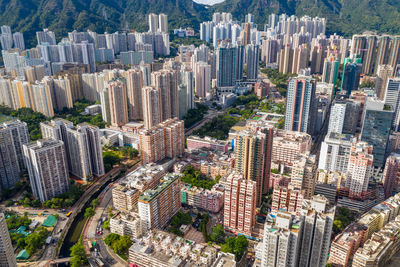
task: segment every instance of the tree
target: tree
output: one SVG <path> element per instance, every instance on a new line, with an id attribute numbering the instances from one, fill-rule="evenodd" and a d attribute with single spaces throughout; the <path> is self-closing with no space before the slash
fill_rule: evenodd
<path id="1" fill-rule="evenodd" d="M 98 198 L 96 198 L 92 200 L 91 205 L 93 209 L 94 209 L 99 206 L 100 202 Z"/>
<path id="2" fill-rule="evenodd" d="M 103 227 L 104 229 L 109 230 L 110 228 L 110 220 L 111 219 L 107 220 L 103 223 Z"/>
<path id="3" fill-rule="evenodd" d="M 93 208 L 91 207 L 87 207 L 89 208 L 86 208 L 84 215 L 85 218 L 89 218 L 95 215 L 95 212 Z"/>
<path id="4" fill-rule="evenodd" d="M 219 244 L 224 242 L 225 240 L 225 233 L 222 225 L 217 225 L 212 229 L 211 240 Z"/>
<path id="5" fill-rule="evenodd" d="M 9 207 L 13 205 L 14 203 L 14 201 L 10 199 L 6 200 L 4 204 L 5 204 L 6 207 Z"/>
<path id="6" fill-rule="evenodd" d="M 110 233 L 109 236 L 108 234 L 104 241 L 106 245 L 111 246 L 112 244 L 113 243 L 118 240 L 120 239 L 120 235 L 114 233 Z"/>
<path id="7" fill-rule="evenodd" d="M 72 267 L 76 267 L 83 266 L 88 263 L 88 262 L 85 250 L 81 240 L 79 242 L 73 245 L 70 249 L 71 253 L 70 254 L 71 258 L 70 262 Z"/>
<path id="8" fill-rule="evenodd" d="M 248 243 L 247 239 L 243 236 L 238 236 L 235 241 L 235 245 L 234 252 L 236 260 L 236 261 L 240 261 L 244 253 L 247 249 L 248 247 Z"/>
<path id="9" fill-rule="evenodd" d="M 112 247 L 113 251 L 119 255 L 121 255 L 127 253 L 129 248 L 132 246 L 132 241 L 131 241 L 129 236 L 124 236 L 126 235 L 122 236 L 117 240 L 112 243 Z"/>

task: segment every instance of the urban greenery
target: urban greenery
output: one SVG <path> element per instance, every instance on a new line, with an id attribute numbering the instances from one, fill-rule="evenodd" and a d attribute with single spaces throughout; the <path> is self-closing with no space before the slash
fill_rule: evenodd
<path id="1" fill-rule="evenodd" d="M 40 123 L 47 120 L 47 118 L 42 114 L 38 112 L 34 112 L 31 108 L 23 108 L 16 110 L 12 110 L 11 108 L 3 106 L 0 106 L 0 114 L 1 114 L 17 118 L 22 121 L 27 123 L 27 125 L 30 136 L 31 141 L 37 140 L 41 138 Z"/>
<path id="2" fill-rule="evenodd" d="M 113 167 L 115 164 L 119 164 L 121 162 L 121 158 L 117 152 L 108 150 L 110 151 L 104 151 L 103 154 L 103 160 L 105 171 L 106 173 L 110 171 Z"/>
<path id="3" fill-rule="evenodd" d="M 189 213 L 184 213 L 180 211 L 178 211 L 178 213 L 174 216 L 172 217 L 171 221 L 171 225 L 175 227 L 179 227 L 182 225 L 188 225 L 192 223 L 192 218 Z"/>
<path id="4" fill-rule="evenodd" d="M 33 255 L 36 251 L 42 248 L 48 235 L 49 235 L 49 231 L 44 227 L 39 227 L 33 232 L 26 236 L 22 233 L 16 232 L 20 227 L 24 227 L 28 230 L 30 223 L 33 221 L 27 217 L 26 211 L 23 216 L 19 216 L 11 213 L 6 214 L 10 216 L 6 220 L 7 226 L 10 231 L 10 237 L 13 245 L 18 248 L 22 249 L 26 249 L 29 255 Z"/>
<path id="5" fill-rule="evenodd" d="M 193 166 L 189 165 L 188 165 L 183 173 L 183 175 L 180 180 L 184 183 L 190 184 L 197 187 L 207 189 L 211 189 L 215 184 L 219 182 L 219 179 L 217 178 L 214 180 L 201 173 L 201 171 L 200 170 L 196 170 Z"/>
<path id="6" fill-rule="evenodd" d="M 93 208 L 91 207 L 89 207 L 85 209 L 84 217 L 87 218 L 93 217 L 95 214 L 95 212 Z"/>
<path id="7" fill-rule="evenodd" d="M 94 102 L 91 102 L 87 100 L 82 99 L 80 100 L 75 102 L 73 106 L 73 108 L 65 108 L 54 117 L 56 117 L 63 118 L 72 122 L 76 125 L 80 123 L 88 123 L 92 125 L 97 126 L 100 128 L 105 128 L 106 124 L 103 120 L 101 114 L 98 114 L 94 116 L 90 115 L 82 115 L 82 114 L 87 106 L 94 104 Z"/>
<path id="8" fill-rule="evenodd" d="M 287 86 L 289 78 L 297 75 L 295 74 L 286 74 L 280 73 L 278 69 L 264 68 L 260 71 L 265 74 L 266 74 L 268 78 L 272 83 L 276 85 L 277 89 L 278 92 L 284 97 L 286 97 Z"/>
<path id="9" fill-rule="evenodd" d="M 355 220 L 355 215 L 347 208 L 343 207 L 339 207 L 337 210 L 337 212 L 335 214 L 335 218 L 333 224 L 333 230 L 335 234 L 337 234 L 344 230 L 347 226 Z"/>
<path id="10" fill-rule="evenodd" d="M 206 114 L 209 108 L 205 105 L 198 103 L 196 103 L 196 108 L 188 110 L 187 114 L 184 117 L 184 124 L 185 128 L 189 128 L 195 124 L 196 123 L 200 121 L 204 118 L 204 114 Z"/>
<path id="11" fill-rule="evenodd" d="M 221 140 L 224 140 L 228 138 L 228 135 L 231 128 L 239 121 L 240 121 L 240 118 L 233 117 L 228 115 L 220 115 L 212 119 L 212 121 L 206 123 L 199 129 L 193 132 L 193 134 L 202 137 L 208 136 L 214 138 Z"/>
<path id="12" fill-rule="evenodd" d="M 108 245 L 113 251 L 124 259 L 126 260 L 128 257 L 128 251 L 132 244 L 132 241 L 131 241 L 129 236 L 121 236 L 117 234 L 113 233 L 111 233 L 106 237 L 104 241 L 106 245 Z"/>
<path id="13" fill-rule="evenodd" d="M 217 224 L 212 230 L 211 236 L 210 237 L 212 241 L 218 244 L 221 244 L 225 242 L 225 232 L 223 226 L 224 225 Z"/>
<path id="14" fill-rule="evenodd" d="M 81 196 L 85 190 L 81 187 L 83 186 L 78 186 L 74 184 L 71 184 L 69 189 L 68 192 L 60 195 L 44 202 L 42 204 L 43 207 L 48 208 L 56 209 L 65 208 L 73 206 L 76 202 Z M 31 206 L 34 206 L 35 200 L 31 200 Z"/>
<path id="15" fill-rule="evenodd" d="M 70 261 L 71 267 L 75 267 L 84 266 L 88 263 L 88 261 L 81 238 L 79 241 L 70 248 L 71 254 L 70 252 L 71 259 Z"/>

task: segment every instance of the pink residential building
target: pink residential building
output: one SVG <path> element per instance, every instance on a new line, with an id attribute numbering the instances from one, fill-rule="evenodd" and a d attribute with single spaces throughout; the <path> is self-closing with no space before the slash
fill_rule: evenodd
<path id="1" fill-rule="evenodd" d="M 272 206 L 271 208 L 273 212 L 283 211 L 287 211 L 299 215 L 301 210 L 304 197 L 304 190 L 297 189 L 290 186 L 278 186 L 274 187 L 272 199 Z"/>
<path id="2" fill-rule="evenodd" d="M 257 193 L 256 182 L 251 180 L 247 180 L 243 179 L 243 176 L 233 172 L 229 177 L 228 175 L 226 182 L 224 208 L 224 225 L 225 229 L 232 231 L 236 233 L 241 233 L 247 235 L 251 235 L 255 222 L 256 194 Z"/>
<path id="3" fill-rule="evenodd" d="M 388 198 L 392 195 L 394 188 L 399 186 L 399 182 L 400 174 L 399 172 L 400 168 L 400 154 L 393 153 L 387 158 L 383 176 L 383 186 L 384 188 L 385 198 Z"/>
<path id="4" fill-rule="evenodd" d="M 187 138 L 187 146 L 188 150 L 202 149 L 204 148 L 209 149 L 215 151 L 228 152 L 228 143 L 224 141 L 222 141 L 208 137 L 201 138 L 196 136 L 192 136 Z"/>

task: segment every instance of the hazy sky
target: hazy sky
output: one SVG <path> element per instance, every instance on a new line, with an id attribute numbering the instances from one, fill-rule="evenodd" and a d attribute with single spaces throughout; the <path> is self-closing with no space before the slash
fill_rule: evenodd
<path id="1" fill-rule="evenodd" d="M 204 4 L 211 5 L 219 3 L 224 2 L 224 0 L 195 0 L 193 1 L 199 3 Z"/>

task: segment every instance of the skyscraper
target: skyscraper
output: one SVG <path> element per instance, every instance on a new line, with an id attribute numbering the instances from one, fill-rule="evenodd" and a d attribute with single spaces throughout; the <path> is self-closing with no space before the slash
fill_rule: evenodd
<path id="1" fill-rule="evenodd" d="M 40 124 L 43 137 L 63 141 L 68 165 L 69 172 L 79 178 L 85 181 L 89 180 L 93 176 L 100 177 L 105 173 L 102 155 L 102 150 L 99 131 L 98 127 L 84 123 L 78 124 L 75 128 L 71 122 L 61 119 L 56 119 L 49 122 L 44 122 Z"/>
<path id="2" fill-rule="evenodd" d="M 162 115 L 161 96 L 160 91 L 153 87 L 149 86 L 143 88 L 142 92 L 143 102 L 142 100 L 143 106 L 143 115 L 144 125 L 146 129 L 150 129 L 156 125 L 162 122 Z"/>
<path id="3" fill-rule="evenodd" d="M 143 164 L 155 162 L 159 161 L 167 157 L 172 158 L 178 157 L 182 155 L 184 151 L 184 128 L 183 121 L 181 121 L 176 118 L 172 119 L 169 119 L 159 124 L 154 126 L 150 129 L 143 130 L 139 133 L 140 147 L 140 152 Z"/>
<path id="4" fill-rule="evenodd" d="M 360 76 L 362 71 L 361 59 L 357 57 L 353 63 L 350 58 L 346 58 L 344 62 L 342 77 L 341 86 L 341 92 L 345 91 L 347 96 L 350 96 L 352 91 L 357 90 L 359 85 L 360 80 Z"/>
<path id="5" fill-rule="evenodd" d="M 295 188 L 299 189 L 304 190 L 304 198 L 309 199 L 314 195 L 314 190 L 316 179 L 316 172 L 317 168 L 316 163 L 316 159 L 315 155 L 312 155 L 308 153 L 301 156 L 298 160 L 294 162 L 291 175 L 291 184 Z"/>
<path id="6" fill-rule="evenodd" d="M 334 88 L 336 85 L 338 76 L 339 64 L 339 60 L 336 58 L 332 56 L 331 57 L 325 58 L 323 68 L 322 82 L 330 83 L 334 85 Z"/>
<path id="7" fill-rule="evenodd" d="M 361 141 L 356 143 L 351 147 L 351 151 L 349 159 L 348 167 L 347 176 L 345 183 L 344 190 L 348 192 L 349 198 L 360 199 L 365 199 L 369 182 L 373 172 L 373 163 L 374 157 L 372 153 L 373 149 L 372 145 L 368 145 L 370 144 Z"/>
<path id="8" fill-rule="evenodd" d="M 386 157 L 385 156 L 386 151 L 387 143 L 389 137 L 393 119 L 393 115 L 394 113 L 392 107 L 389 105 L 385 105 L 383 101 L 377 100 L 376 99 L 368 98 L 365 104 L 363 116 L 363 123 L 361 133 L 361 140 L 367 142 L 373 146 L 373 152 L 374 166 L 376 167 L 383 168 Z"/>
<path id="9" fill-rule="evenodd" d="M 377 70 L 377 75 L 375 83 L 375 89 L 376 95 L 380 100 L 384 100 L 386 93 L 388 79 L 392 76 L 393 72 L 393 67 L 389 65 L 378 65 Z"/>
<path id="10" fill-rule="evenodd" d="M 319 162 L 318 169 L 329 171 L 338 171 L 343 173 L 347 172 L 351 148 L 357 139 L 351 135 L 347 134 L 340 134 L 333 132 L 331 132 L 326 135 L 325 139 L 322 143 L 320 153 L 320 157 Z"/>
<path id="11" fill-rule="evenodd" d="M 259 207 L 262 203 L 262 194 L 267 194 L 271 161 L 272 145 L 273 132 L 272 128 L 267 128 L 259 131 L 241 131 L 235 142 L 235 152 L 236 156 L 235 167 L 237 173 L 242 174 L 244 179 L 251 180 L 256 182 L 257 191 L 256 195 L 257 197 L 256 202 Z"/>
<path id="12" fill-rule="evenodd" d="M 385 86 L 385 90 L 384 101 L 385 105 L 387 105 L 391 106 L 391 107 L 394 112 L 392 127 L 393 131 L 398 131 L 400 124 L 400 78 L 389 78 L 386 83 Z"/>
<path id="13" fill-rule="evenodd" d="M 285 130 L 297 131 L 311 133 L 313 132 L 312 125 L 313 116 L 315 115 L 312 109 L 313 109 L 315 94 L 315 80 L 308 77 L 296 77 L 289 80 L 287 96 L 286 110 L 285 119 Z"/>
<path id="14" fill-rule="evenodd" d="M 382 180 L 384 189 L 385 197 L 386 198 L 388 198 L 393 195 L 394 190 L 398 184 L 399 180 L 400 162 L 400 154 L 392 153 L 387 159 L 385 164 L 385 168 L 383 174 L 383 178 Z"/>
<path id="15" fill-rule="evenodd" d="M 14 34 L 13 32 L 13 37 L 14 47 L 20 49 L 21 51 L 25 50 L 25 44 L 23 34 L 19 32 L 15 32 Z"/>
<path id="16" fill-rule="evenodd" d="M 66 156 L 63 142 L 59 140 L 43 139 L 23 146 L 25 160 L 28 171 L 30 182 L 32 189 L 33 195 L 42 202 L 64 193 L 69 189 L 69 177 Z"/>
<path id="17" fill-rule="evenodd" d="M 264 225 L 264 234 L 260 252 L 261 254 L 261 267 L 268 267 L 283 266 L 290 267 L 296 267 L 298 260 L 301 242 L 301 238 L 302 222 L 299 220 L 292 214 L 288 212 L 280 211 L 279 213 Z"/>
<path id="18" fill-rule="evenodd" d="M 151 13 L 148 15 L 149 31 L 150 32 L 154 33 L 157 32 L 159 27 L 158 26 L 159 21 L 158 19 L 158 15 L 154 14 L 155 13 Z"/>
<path id="19" fill-rule="evenodd" d="M 142 100 L 143 76 L 142 71 L 135 69 L 131 69 L 126 72 L 127 78 L 127 97 L 128 101 L 129 119 L 132 120 L 143 120 L 143 107 Z"/>
<path id="20" fill-rule="evenodd" d="M 44 43 L 48 43 L 50 45 L 56 45 L 56 40 L 54 32 L 47 30 L 49 29 L 45 29 L 42 31 L 36 32 L 36 34 L 38 45 L 40 45 Z"/>
<path id="21" fill-rule="evenodd" d="M 109 104 L 110 106 L 110 121 L 112 126 L 120 127 L 124 125 L 129 122 L 128 113 L 127 98 L 127 94 L 126 85 L 124 81 L 120 80 L 115 80 L 108 83 Z"/>
<path id="22" fill-rule="evenodd" d="M 177 75 L 176 71 L 170 70 L 160 70 L 152 73 L 152 84 L 156 89 L 160 91 L 161 107 L 162 121 L 178 116 L 178 82 Z"/>
<path id="23" fill-rule="evenodd" d="M 8 229 L 6 220 L 3 213 L 1 213 L 0 216 L 0 245 L 1 243 L 0 250 L 0 266 L 10 267 L 14 267 L 18 265 L 17 264 L 15 256 L 14 251 L 10 237 L 9 231 Z"/>
<path id="24" fill-rule="evenodd" d="M 258 70 L 259 64 L 260 50 L 258 45 L 256 45 L 250 44 L 246 46 L 247 68 L 246 74 L 247 76 L 247 81 L 256 81 L 258 77 Z"/>
<path id="25" fill-rule="evenodd" d="M 162 32 L 163 33 L 169 33 L 168 30 L 168 15 L 162 13 L 158 15 L 159 20 L 158 27 L 158 31 Z"/>
<path id="26" fill-rule="evenodd" d="M 236 82 L 237 62 L 237 55 L 238 57 L 237 48 L 229 44 L 227 45 L 222 45 L 217 48 L 217 62 L 216 66 L 217 76 L 217 87 L 229 87 L 234 86 Z"/>
<path id="27" fill-rule="evenodd" d="M 311 198 L 311 200 L 303 202 L 303 209 L 301 212 L 300 218 L 303 223 L 302 233 L 298 266 L 306 266 L 325 267 L 327 262 L 333 225 L 335 211 L 335 207 L 333 208 L 328 207 L 329 202 L 324 196 L 316 195 Z"/>
<path id="28" fill-rule="evenodd" d="M 18 182 L 20 178 L 20 174 L 25 168 L 25 163 L 24 163 L 22 146 L 29 143 L 29 135 L 28 131 L 27 124 L 18 120 L 19 121 L 9 121 L 4 123 L 0 125 L 0 189 L 7 189 L 12 187 Z"/>
<path id="29" fill-rule="evenodd" d="M 328 129 L 328 133 L 333 132 L 341 134 L 355 134 L 359 117 L 360 107 L 359 103 L 351 100 L 340 97 L 334 100 L 330 113 Z"/>
<path id="30" fill-rule="evenodd" d="M 247 235 L 251 235 L 255 222 L 256 195 L 257 193 L 256 182 L 254 181 L 243 179 L 241 175 L 233 172 L 227 177 L 226 182 L 224 201 L 224 227 L 233 231 Z"/>
<path id="31" fill-rule="evenodd" d="M 210 92 L 211 80 L 211 66 L 205 62 L 199 62 L 197 63 L 196 64 L 195 85 L 195 89 L 196 95 L 200 98 L 204 98 L 206 97 L 208 92 Z"/>

